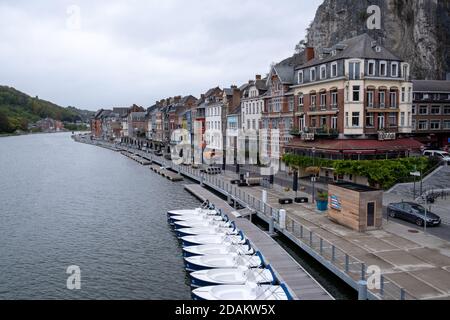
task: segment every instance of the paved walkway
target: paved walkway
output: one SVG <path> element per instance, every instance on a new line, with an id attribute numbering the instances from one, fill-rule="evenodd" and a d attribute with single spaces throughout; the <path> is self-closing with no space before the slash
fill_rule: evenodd
<path id="1" fill-rule="evenodd" d="M 277 203 L 280 197 L 293 196 L 293 191 L 285 192 L 282 187 L 276 186 L 268 191 L 268 204 L 277 209 L 285 209 L 287 213 L 287 218 L 306 227 L 326 241 L 333 244 L 341 251 L 361 261 L 367 266 L 378 266 L 388 283 L 394 283 L 407 292 L 406 299 L 450 299 L 450 242 L 435 237 L 416 230 L 412 233 L 410 227 L 392 221 L 385 223 L 382 230 L 359 233 L 337 224 L 329 220 L 326 215 L 317 213 L 313 204 L 297 204 L 281 206 Z M 237 188 L 256 198 L 261 199 L 263 188 L 259 187 L 248 188 Z M 227 182 L 237 177 L 231 171 L 221 176 L 216 176 L 218 181 Z M 293 230 L 293 235 L 297 237 L 298 233 Z M 309 196 L 302 193 L 298 195 Z M 303 237 L 298 240 L 303 241 Z"/>
<path id="2" fill-rule="evenodd" d="M 251 242 L 255 249 L 261 252 L 264 257 L 274 270 L 278 276 L 280 281 L 287 285 L 295 298 L 301 300 L 332 300 L 331 295 L 314 279 L 275 241 L 271 237 L 245 218 L 239 218 L 233 219 L 232 213 L 234 209 L 228 205 L 226 201 L 223 200 L 199 185 L 186 185 L 185 188 L 190 192 L 203 201 L 207 199 L 231 218 L 235 221 L 237 227 L 244 232 L 246 236 Z"/>

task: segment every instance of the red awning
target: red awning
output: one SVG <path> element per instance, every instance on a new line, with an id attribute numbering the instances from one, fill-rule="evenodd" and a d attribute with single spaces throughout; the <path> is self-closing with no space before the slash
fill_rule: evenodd
<path id="1" fill-rule="evenodd" d="M 289 149 L 312 150 L 314 147 L 317 152 L 337 153 L 356 154 L 370 154 L 391 152 L 410 151 L 420 151 L 423 146 L 423 144 L 418 141 L 411 138 L 405 138 L 393 140 L 387 140 L 383 141 L 366 139 L 352 139 L 320 140 L 308 142 L 304 141 L 299 138 L 297 138 L 285 147 Z"/>

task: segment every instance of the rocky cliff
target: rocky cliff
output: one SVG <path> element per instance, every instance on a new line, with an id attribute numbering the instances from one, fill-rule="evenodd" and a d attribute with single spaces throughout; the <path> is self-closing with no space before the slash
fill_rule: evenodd
<path id="1" fill-rule="evenodd" d="M 413 77 L 419 79 L 445 79 L 446 75 L 450 73 L 450 0 L 324 0 L 323 4 L 318 9 L 316 15 L 308 30 L 307 41 L 308 45 L 315 47 L 328 47 L 338 42 L 360 34 L 366 32 L 394 53 L 410 63 Z M 372 5 L 378 5 L 381 10 L 381 30 L 368 30 L 367 25 L 368 14 L 366 9 Z"/>

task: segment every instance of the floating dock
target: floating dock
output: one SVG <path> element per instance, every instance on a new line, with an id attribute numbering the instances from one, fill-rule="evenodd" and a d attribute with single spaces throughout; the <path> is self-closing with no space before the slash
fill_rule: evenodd
<path id="1" fill-rule="evenodd" d="M 186 185 L 185 189 L 202 201 L 208 200 L 225 213 L 235 222 L 237 227 L 242 230 L 253 246 L 256 250 L 262 252 L 265 259 L 272 267 L 280 282 L 285 283 L 295 300 L 333 300 L 333 297 L 299 264 L 270 236 L 248 220 L 244 218 L 236 218 L 235 211 L 228 203 L 203 187 L 196 185 Z"/>
<path id="2" fill-rule="evenodd" d="M 148 168 L 153 171 L 170 180 L 174 182 L 182 181 L 184 180 L 183 176 L 180 175 L 167 169 L 160 166 L 160 165 L 153 164 Z"/>

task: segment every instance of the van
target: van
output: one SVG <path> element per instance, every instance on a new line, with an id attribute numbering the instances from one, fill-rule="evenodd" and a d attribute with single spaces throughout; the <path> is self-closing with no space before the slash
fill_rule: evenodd
<path id="1" fill-rule="evenodd" d="M 423 155 L 429 157 L 435 157 L 442 161 L 449 163 L 450 161 L 450 154 L 447 152 L 439 150 L 427 150 L 423 152 Z"/>

